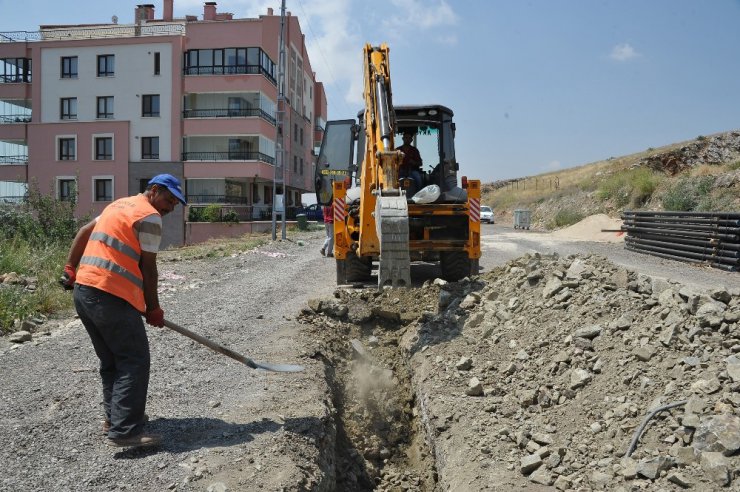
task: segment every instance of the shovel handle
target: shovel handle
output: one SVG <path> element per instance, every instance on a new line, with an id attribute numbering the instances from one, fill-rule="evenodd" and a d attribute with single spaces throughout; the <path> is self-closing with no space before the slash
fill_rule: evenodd
<path id="1" fill-rule="evenodd" d="M 235 360 L 244 364 L 253 369 L 259 368 L 259 366 L 251 359 L 235 352 L 202 336 L 195 333 L 171 321 L 165 319 L 163 324 L 167 327 L 217 352 L 227 356 Z"/>

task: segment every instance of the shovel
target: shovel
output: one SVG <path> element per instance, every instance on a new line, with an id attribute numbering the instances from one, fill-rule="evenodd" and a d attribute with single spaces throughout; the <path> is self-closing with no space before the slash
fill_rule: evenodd
<path id="1" fill-rule="evenodd" d="M 244 364 L 253 369 L 261 369 L 276 372 L 299 372 L 304 370 L 304 367 L 300 365 L 282 364 L 273 364 L 256 362 L 249 358 L 239 354 L 206 338 L 184 328 L 168 320 L 164 320 L 164 325 L 173 330 L 192 339 L 197 342 L 210 348 L 215 351 L 227 356 Z"/>

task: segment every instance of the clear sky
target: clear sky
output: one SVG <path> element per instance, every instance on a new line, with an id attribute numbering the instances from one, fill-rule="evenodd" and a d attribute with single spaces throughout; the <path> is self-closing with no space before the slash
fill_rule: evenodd
<path id="1" fill-rule="evenodd" d="M 457 123 L 457 155 L 462 174 L 487 181 L 531 175 L 571 167 L 719 132 L 740 129 L 740 0 L 286 0 L 287 10 L 299 17 L 306 38 L 312 67 L 327 89 L 330 119 L 352 118 L 361 107 L 362 46 L 387 42 L 391 49 L 391 74 L 395 104 L 440 103 L 453 109 Z M 116 14 L 121 24 L 132 23 L 135 5 L 145 1 L 0 0 L 0 31 L 35 30 L 39 24 L 108 22 Z M 233 12 L 237 18 L 258 16 L 271 6 L 279 14 L 280 0 L 218 0 L 218 12 Z M 174 16 L 203 15 L 201 0 L 174 0 Z M 162 16 L 162 0 L 147 0 L 155 5 L 157 18 Z"/>

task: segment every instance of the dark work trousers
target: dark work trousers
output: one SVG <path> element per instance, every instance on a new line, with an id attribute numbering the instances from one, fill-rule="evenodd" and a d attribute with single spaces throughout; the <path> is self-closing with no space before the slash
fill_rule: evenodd
<path id="1" fill-rule="evenodd" d="M 150 357 L 148 340 L 141 314 L 127 301 L 95 288 L 75 283 L 74 292 L 74 301 L 77 312 L 90 337 L 96 353 L 100 361 L 100 371 L 103 389 L 103 401 L 105 416 L 111 423 L 108 438 L 119 438 L 137 435 L 142 432 L 150 370 Z"/>

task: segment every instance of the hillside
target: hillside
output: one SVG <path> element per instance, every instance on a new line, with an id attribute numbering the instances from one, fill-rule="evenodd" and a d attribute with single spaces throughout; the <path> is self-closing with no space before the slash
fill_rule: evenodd
<path id="1" fill-rule="evenodd" d="M 482 187 L 482 202 L 495 208 L 497 222 L 510 223 L 514 210 L 521 208 L 531 210 L 533 227 L 540 229 L 555 229 L 575 223 L 587 216 L 601 213 L 617 218 L 624 209 L 695 211 L 723 211 L 740 209 L 740 129 L 708 136 L 700 136 L 693 140 L 650 149 L 642 152 L 539 175 L 486 183 Z"/>

